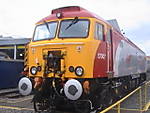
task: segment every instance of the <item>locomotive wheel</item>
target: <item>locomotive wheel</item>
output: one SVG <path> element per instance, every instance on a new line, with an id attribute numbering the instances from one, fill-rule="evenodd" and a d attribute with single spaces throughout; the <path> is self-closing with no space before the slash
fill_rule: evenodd
<path id="1" fill-rule="evenodd" d="M 34 103 L 34 108 L 35 112 L 40 113 L 43 111 L 44 111 L 44 107 L 42 103 L 34 102 L 33 105 Z"/>
<path id="2" fill-rule="evenodd" d="M 52 111 L 49 109 L 48 102 L 44 101 L 39 103 L 39 102 L 34 101 L 33 104 L 34 104 L 34 108 L 35 112 L 40 113 L 43 111 Z"/>
<path id="3" fill-rule="evenodd" d="M 103 101 L 104 101 L 104 106 L 103 104 L 104 108 L 105 108 L 111 105 L 112 103 L 113 105 L 114 100 L 114 96 L 112 94 L 111 90 L 107 90 Z"/>
<path id="4" fill-rule="evenodd" d="M 113 88 L 112 90 L 111 86 L 103 86 L 104 87 L 101 89 L 104 89 L 97 92 L 100 93 L 94 96 L 93 97 L 93 101 L 92 99 L 94 109 L 93 110 L 94 113 L 97 113 L 101 111 L 107 107 L 113 104 L 114 100 L 115 100 L 114 97 Z"/>
<path id="5" fill-rule="evenodd" d="M 84 104 L 82 103 L 78 103 L 74 104 L 75 108 L 75 111 L 78 113 L 90 113 L 91 109 L 90 108 L 90 103 L 89 102 L 85 103 Z"/>
<path id="6" fill-rule="evenodd" d="M 33 103 L 35 112 L 40 113 L 41 111 L 39 107 L 39 103 L 34 101 Z"/>
<path id="7" fill-rule="evenodd" d="M 105 88 L 102 92 L 100 97 L 102 98 L 100 99 L 102 103 L 101 102 L 102 106 L 102 109 L 104 109 L 110 105 L 113 104 L 114 100 L 114 95 L 112 94 L 114 94 L 112 89 L 111 86 L 109 86 L 105 87 Z"/>

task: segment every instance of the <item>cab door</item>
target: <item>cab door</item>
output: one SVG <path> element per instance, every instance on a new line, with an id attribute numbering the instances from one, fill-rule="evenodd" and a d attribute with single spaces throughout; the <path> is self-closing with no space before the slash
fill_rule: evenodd
<path id="1" fill-rule="evenodd" d="M 105 27 L 103 23 L 96 22 L 95 25 L 95 41 L 99 42 L 98 43 L 97 51 L 95 57 L 94 64 L 94 68 L 93 75 L 94 73 L 94 78 L 98 78 L 107 77 L 107 66 L 108 68 L 107 64 L 108 66 L 107 59 L 107 44 L 105 38 Z"/>
<path id="2" fill-rule="evenodd" d="M 107 73 L 108 77 L 110 77 L 111 78 L 113 74 L 113 57 L 112 52 L 113 54 L 112 49 L 113 51 L 112 46 L 112 32 L 111 28 L 107 28 L 106 37 L 106 45 L 107 51 L 106 49 L 107 53 L 106 52 L 107 56 Z"/>

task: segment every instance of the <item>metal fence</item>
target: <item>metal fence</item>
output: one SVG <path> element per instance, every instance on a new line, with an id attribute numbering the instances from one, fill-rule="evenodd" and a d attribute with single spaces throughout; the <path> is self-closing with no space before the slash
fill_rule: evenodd
<path id="1" fill-rule="evenodd" d="M 147 82 L 133 91 L 129 94 L 120 100 L 118 101 L 114 104 L 102 111 L 99 113 L 138 113 L 136 112 L 140 113 L 148 111 L 148 110 L 150 106 L 150 81 Z M 150 111 L 148 112 L 146 113 L 150 113 Z"/>

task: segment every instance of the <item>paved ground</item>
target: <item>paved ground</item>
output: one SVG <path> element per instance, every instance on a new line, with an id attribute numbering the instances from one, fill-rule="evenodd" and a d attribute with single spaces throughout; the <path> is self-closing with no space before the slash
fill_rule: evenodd
<path id="1" fill-rule="evenodd" d="M 23 96 L 18 95 L 18 93 L 17 89 L 12 89 L 8 91 L 8 89 L 6 90 L 0 90 L 0 113 L 35 113 L 33 107 L 32 103 L 31 102 L 32 97 L 33 97 L 32 95 L 23 97 Z M 146 112 L 135 111 L 133 110 L 139 108 L 140 104 L 139 103 L 140 99 L 139 101 L 139 93 L 136 93 L 132 96 L 131 96 L 125 101 L 121 104 L 121 108 L 124 108 L 124 110 L 121 110 L 121 113 L 150 113 L 150 110 L 149 110 Z M 149 87 L 147 99 L 148 100 L 150 101 L 150 89 Z M 119 113 L 115 111 L 117 110 L 112 110 L 107 113 Z M 143 98 L 145 98 L 143 94 L 142 97 Z M 7 93 L 7 91 L 10 92 L 12 93 Z M 127 109 L 132 109 L 132 111 L 130 110 Z M 150 87 L 150 85 L 148 86 Z M 150 74 L 149 75 L 150 77 Z"/>
<path id="2" fill-rule="evenodd" d="M 3 96 L 3 97 L 0 98 L 0 113 L 34 113 L 33 107 L 31 101 L 32 96 L 23 97 L 17 98 L 8 98 Z"/>

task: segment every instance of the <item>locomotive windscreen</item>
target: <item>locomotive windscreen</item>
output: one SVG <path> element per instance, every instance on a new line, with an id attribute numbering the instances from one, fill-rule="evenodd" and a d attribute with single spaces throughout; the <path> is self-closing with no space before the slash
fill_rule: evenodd
<path id="1" fill-rule="evenodd" d="M 36 27 L 33 40 L 35 41 L 42 40 L 50 39 L 54 38 L 56 33 L 57 27 L 57 22 L 49 22 L 49 24 L 48 22 L 46 26 L 46 24 L 39 25 Z"/>
<path id="2" fill-rule="evenodd" d="M 70 20 L 65 20 L 61 21 L 60 28 L 59 37 L 62 38 L 69 38 L 82 37 L 86 37 L 88 36 L 89 28 L 89 21 L 85 19 L 68 19 Z"/>

